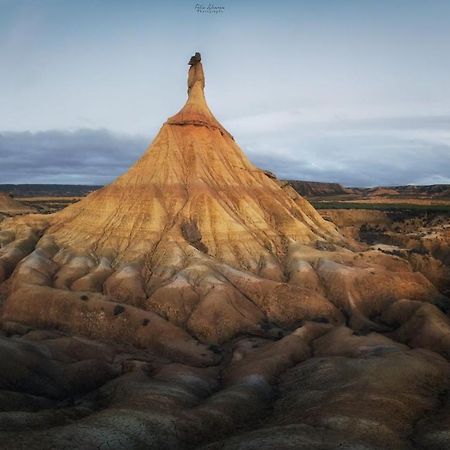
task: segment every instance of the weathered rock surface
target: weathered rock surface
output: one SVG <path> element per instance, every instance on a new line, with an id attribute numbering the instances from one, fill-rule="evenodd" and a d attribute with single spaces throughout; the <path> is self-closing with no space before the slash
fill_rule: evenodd
<path id="1" fill-rule="evenodd" d="M 392 211 L 360 210 L 351 209 L 343 210 L 320 210 L 322 216 L 336 224 L 341 232 L 348 238 L 365 242 L 368 246 L 360 245 L 360 249 L 365 250 L 370 246 L 386 254 L 400 257 L 408 261 L 412 269 L 423 274 L 442 292 L 448 295 L 450 291 L 450 215 L 437 212 Z"/>
<path id="2" fill-rule="evenodd" d="M 279 341 L 253 337 L 239 339 L 223 350 L 228 354 L 226 365 L 197 368 L 169 362 L 150 353 L 109 345 L 105 347 L 98 343 L 57 333 L 50 335 L 31 330 L 22 336 L 0 340 L 1 359 L 7 358 L 9 371 L 0 376 L 1 390 L 0 437 L 6 449 L 68 448 L 73 449 L 109 448 L 186 449 L 193 448 L 222 449 L 330 449 L 334 448 L 389 449 L 427 448 L 442 449 L 448 446 L 448 410 L 445 394 L 449 387 L 450 365 L 444 358 L 429 350 L 409 348 L 377 333 L 359 336 L 346 327 L 334 327 L 324 324 L 307 323 Z"/>

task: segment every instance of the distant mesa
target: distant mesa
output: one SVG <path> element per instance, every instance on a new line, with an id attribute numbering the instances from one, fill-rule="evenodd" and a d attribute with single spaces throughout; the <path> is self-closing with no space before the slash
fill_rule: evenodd
<path id="1" fill-rule="evenodd" d="M 318 182 L 311 181 L 291 180 L 287 180 L 298 193 L 305 196 L 312 196 L 337 195 L 341 195 L 349 193 L 349 190 L 345 188 L 340 184 L 336 183 Z"/>

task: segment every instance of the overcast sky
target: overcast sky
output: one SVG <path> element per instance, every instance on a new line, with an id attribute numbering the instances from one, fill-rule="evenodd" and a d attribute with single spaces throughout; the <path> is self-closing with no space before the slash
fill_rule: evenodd
<path id="1" fill-rule="evenodd" d="M 195 6 L 203 1 L 74 0 L 0 0 L 0 183 L 58 183 L 105 184 L 121 173 L 144 151 L 166 118 L 178 111 L 186 99 L 187 62 L 192 52 L 201 51 L 206 75 L 206 94 L 210 107 L 254 163 L 284 178 L 332 181 L 355 186 L 450 183 L 450 0 L 316 0 L 298 1 L 222 0 L 202 2 L 224 7 L 223 14 L 196 13 Z"/>

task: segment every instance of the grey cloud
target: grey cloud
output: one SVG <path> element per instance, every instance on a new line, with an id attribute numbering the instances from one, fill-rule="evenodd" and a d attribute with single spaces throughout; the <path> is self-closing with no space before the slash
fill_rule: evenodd
<path id="1" fill-rule="evenodd" d="M 327 127 L 312 130 L 295 126 L 287 130 L 261 135 L 246 132 L 244 128 L 235 136 L 238 143 L 257 166 L 273 171 L 281 178 L 339 182 L 348 186 L 364 186 L 410 184 L 430 184 L 434 182 L 450 182 L 450 146 L 434 135 L 435 123 L 431 120 L 414 120 L 431 134 L 419 137 L 412 132 L 400 133 L 402 119 L 397 118 L 396 122 L 383 119 L 390 126 L 380 127 L 380 121 L 376 121 L 370 126 L 366 125 L 366 133 L 360 134 L 358 126 L 350 127 L 337 134 L 327 134 Z M 105 130 L 80 129 L 72 132 L 58 131 L 48 131 L 35 133 L 25 132 L 0 132 L 0 183 L 50 183 L 73 184 L 106 184 L 126 170 L 144 152 L 152 137 L 118 134 Z M 447 121 L 441 120 L 441 128 Z"/>
<path id="2" fill-rule="evenodd" d="M 450 183 L 450 115 L 424 116 L 414 115 L 356 118 L 337 117 L 333 118 L 316 116 L 312 122 L 305 114 L 292 115 L 289 126 L 281 120 L 277 122 L 277 115 L 288 119 L 290 115 L 286 112 L 273 114 L 258 141 L 252 137 L 256 134 L 253 125 L 259 121 L 244 119 L 242 123 L 252 123 L 247 133 L 245 126 L 238 128 L 238 140 L 247 151 L 254 163 L 262 167 L 274 171 L 279 177 L 338 182 L 350 186 Z"/>
<path id="3" fill-rule="evenodd" d="M 347 186 L 365 186 L 415 184 L 450 183 L 450 146 L 422 140 L 405 140 L 392 136 L 343 136 L 331 138 L 311 137 L 297 144 L 292 144 L 289 152 L 284 151 L 277 157 L 277 142 L 273 141 L 272 150 L 258 151 L 257 143 L 253 142 L 249 145 L 249 156 L 256 165 L 274 171 L 280 178 L 288 178 L 341 183 Z"/>
<path id="4" fill-rule="evenodd" d="M 450 132 L 450 115 L 435 115 L 423 116 L 417 115 L 360 117 L 346 117 L 346 115 L 337 114 L 332 118 L 324 123 L 334 130 L 339 130 L 343 131 L 350 130 L 360 131 L 364 130 L 381 132 L 384 131 L 421 131 L 426 130 L 435 132 L 437 131 Z M 320 122 L 315 125 L 321 126 Z"/>
<path id="5" fill-rule="evenodd" d="M 304 132 L 316 133 L 320 131 L 325 134 L 332 134 L 372 132 L 395 132 L 402 133 L 407 132 L 411 133 L 418 132 L 450 133 L 450 115 L 390 115 L 385 114 L 378 116 L 371 112 L 368 116 L 364 110 L 355 111 L 351 114 L 337 110 L 325 110 L 320 109 L 302 109 L 267 111 L 259 114 L 243 116 L 227 120 L 225 124 L 240 133 L 253 133 L 268 134 L 281 131 L 285 133 L 289 130 L 300 129 Z"/>
<path id="6" fill-rule="evenodd" d="M 450 115 L 431 115 L 429 116 L 404 116 L 398 117 L 394 116 L 390 117 L 382 117 L 368 118 L 350 121 L 349 124 L 363 128 L 374 129 L 405 129 L 409 130 L 414 129 L 443 130 L 450 131 Z"/>
<path id="7" fill-rule="evenodd" d="M 47 131 L 34 133 L 26 132 L 6 132 L 0 133 L 0 183 L 26 183 L 101 184 L 107 183 L 119 174 L 142 154 L 151 139 L 138 136 L 122 135 L 112 133 L 106 130 L 96 130 L 82 129 L 71 132 L 57 131 Z"/>

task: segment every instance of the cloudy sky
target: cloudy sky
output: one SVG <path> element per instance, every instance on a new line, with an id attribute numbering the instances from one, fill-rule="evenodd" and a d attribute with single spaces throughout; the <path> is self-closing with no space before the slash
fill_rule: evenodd
<path id="1" fill-rule="evenodd" d="M 450 183 L 450 0 L 314 0 L 301 1 L 222 0 L 202 2 L 225 7 L 222 14 L 197 13 L 195 6 L 203 0 L 158 1 L 118 0 L 0 0 L 0 183 L 55 183 L 104 184 L 120 174 L 144 151 L 163 122 L 183 106 L 186 96 L 187 60 L 194 51 L 201 51 L 206 75 L 206 94 L 210 107 L 255 164 L 286 178 L 341 182 L 351 186 Z"/>

